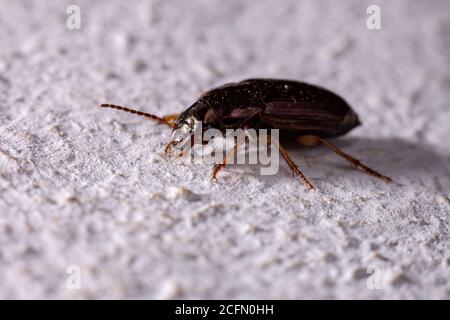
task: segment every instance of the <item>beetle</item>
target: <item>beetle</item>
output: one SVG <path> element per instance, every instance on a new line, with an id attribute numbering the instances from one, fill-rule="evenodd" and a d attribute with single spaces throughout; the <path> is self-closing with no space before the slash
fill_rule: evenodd
<path id="1" fill-rule="evenodd" d="M 324 145 L 364 172 L 388 182 L 393 180 L 370 168 L 332 144 L 328 139 L 338 137 L 343 135 L 361 124 L 358 116 L 344 99 L 329 90 L 316 85 L 291 80 L 255 78 L 246 80 L 236 83 L 228 83 L 206 92 L 186 110 L 179 114 L 174 114 L 162 117 L 113 104 L 101 104 L 101 107 L 117 109 L 149 118 L 172 128 L 172 140 L 165 146 L 166 153 L 172 148 L 178 148 L 193 135 L 200 121 L 203 130 L 214 128 L 222 131 L 229 128 L 279 129 L 280 141 L 295 140 L 304 146 Z M 294 174 L 298 176 L 311 191 L 316 189 L 294 162 L 283 145 L 278 142 L 278 147 L 282 156 Z M 223 162 L 215 165 L 211 179 L 216 180 L 218 172 L 225 166 L 228 156 L 228 153 Z M 238 141 L 232 150 L 237 151 Z M 182 131 L 181 137 L 174 133 Z M 234 152 L 229 155 L 234 157 Z"/>

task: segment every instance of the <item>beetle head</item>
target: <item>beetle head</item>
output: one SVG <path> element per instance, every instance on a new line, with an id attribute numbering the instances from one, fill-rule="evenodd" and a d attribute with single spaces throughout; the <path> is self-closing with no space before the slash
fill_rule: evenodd
<path id="1" fill-rule="evenodd" d="M 209 106 L 201 100 L 199 100 L 186 110 L 182 113 L 181 113 L 176 122 L 172 132 L 172 140 L 170 143 L 173 147 L 177 149 L 181 149 L 185 145 L 196 132 L 202 128 L 201 124 L 203 120 L 205 114 Z"/>
<path id="2" fill-rule="evenodd" d="M 200 120 L 196 119 L 195 117 L 191 116 L 177 122 L 172 132 L 172 140 L 171 144 L 177 149 L 181 149 L 190 139 L 193 134 L 197 131 Z"/>

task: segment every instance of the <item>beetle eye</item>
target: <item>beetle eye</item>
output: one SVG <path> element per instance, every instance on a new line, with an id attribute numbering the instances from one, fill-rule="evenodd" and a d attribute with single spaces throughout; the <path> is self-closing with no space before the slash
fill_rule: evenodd
<path id="1" fill-rule="evenodd" d="M 186 123 L 189 128 L 189 129 L 193 130 L 195 125 L 195 120 L 192 118 L 188 118 L 186 121 Z"/>

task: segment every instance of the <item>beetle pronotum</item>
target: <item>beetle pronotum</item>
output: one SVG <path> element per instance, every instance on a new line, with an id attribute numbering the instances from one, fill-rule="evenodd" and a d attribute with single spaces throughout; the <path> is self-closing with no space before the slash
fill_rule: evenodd
<path id="1" fill-rule="evenodd" d="M 347 103 L 341 97 L 321 87 L 297 81 L 270 79 L 249 79 L 241 82 L 226 84 L 205 93 L 190 107 L 180 114 L 175 114 L 162 117 L 121 106 L 103 103 L 101 107 L 113 108 L 146 117 L 170 127 L 173 131 L 180 130 L 184 133 L 184 137 L 174 137 L 165 147 L 166 154 L 173 147 L 175 149 L 192 136 L 199 122 L 202 121 L 202 131 L 212 127 L 221 130 L 231 128 L 280 129 L 280 139 L 295 139 L 303 146 L 311 146 L 322 144 L 358 168 L 371 175 L 389 182 L 393 180 L 363 164 L 358 160 L 341 150 L 326 139 L 341 136 L 361 124 L 357 115 Z M 280 153 L 294 173 L 299 176 L 310 190 L 316 189 L 293 161 L 282 144 L 278 143 Z M 215 180 L 219 172 L 226 164 L 226 157 L 223 162 L 215 165 L 211 178 Z M 236 143 L 229 156 L 233 156 L 238 147 Z"/>

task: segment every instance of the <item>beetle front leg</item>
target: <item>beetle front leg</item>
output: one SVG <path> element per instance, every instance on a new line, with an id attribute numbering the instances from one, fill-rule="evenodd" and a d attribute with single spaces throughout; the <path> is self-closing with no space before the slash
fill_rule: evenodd
<path id="1" fill-rule="evenodd" d="M 176 144 L 175 141 L 170 141 L 170 142 L 166 144 L 164 148 L 164 152 L 165 156 L 169 156 L 168 155 L 174 145 Z"/>
<path id="2" fill-rule="evenodd" d="M 213 171 L 211 178 L 211 181 L 217 181 L 217 175 L 220 171 L 226 165 L 228 160 L 236 154 L 238 149 L 245 141 L 245 134 L 242 138 L 238 138 L 231 151 L 230 151 L 226 154 L 224 159 L 223 162 L 214 166 Z"/>

